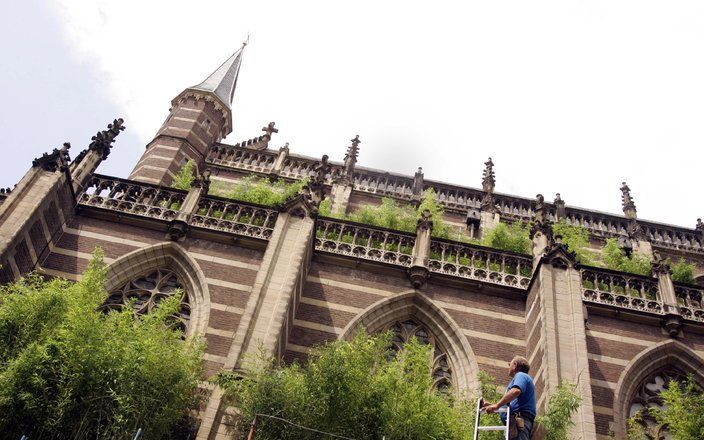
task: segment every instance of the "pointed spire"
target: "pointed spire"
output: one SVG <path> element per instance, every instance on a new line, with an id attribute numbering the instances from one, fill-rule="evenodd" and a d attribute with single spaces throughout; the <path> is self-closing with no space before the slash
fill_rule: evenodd
<path id="1" fill-rule="evenodd" d="M 495 175 L 493 168 L 494 164 L 490 156 L 488 161 L 484 163 L 485 167 L 483 174 L 482 186 L 485 193 L 480 203 L 482 211 L 497 212 L 496 204 L 494 199 Z"/>
<path id="2" fill-rule="evenodd" d="M 241 48 L 230 57 L 207 78 L 201 83 L 189 89 L 210 92 L 217 96 L 229 109 L 231 105 L 236 86 L 242 59 L 243 50 L 248 43 L 248 40 L 242 44 Z"/>
<path id="3" fill-rule="evenodd" d="M 344 163 L 342 173 L 340 177 L 340 181 L 344 183 L 351 183 L 353 180 L 353 175 L 359 152 L 359 145 L 361 142 L 359 139 L 359 135 L 356 135 L 351 141 L 351 145 L 347 149 L 346 154 L 344 158 Z"/>
<path id="4" fill-rule="evenodd" d="M 490 193 L 494 193 L 495 181 L 495 174 L 493 170 L 494 164 L 490 156 L 488 161 L 484 163 L 485 169 L 483 175 L 482 185 L 485 192 Z"/>

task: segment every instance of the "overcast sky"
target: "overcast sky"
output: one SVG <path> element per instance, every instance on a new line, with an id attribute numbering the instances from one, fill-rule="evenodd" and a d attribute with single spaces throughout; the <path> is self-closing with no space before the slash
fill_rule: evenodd
<path id="1" fill-rule="evenodd" d="M 261 126 L 275 120 L 280 130 L 271 143 L 275 149 L 288 140 L 294 153 L 342 159 L 350 139 L 358 133 L 362 141 L 359 164 L 409 174 L 422 165 L 427 178 L 480 188 L 483 163 L 490 155 L 496 163 L 497 191 L 531 197 L 540 191 L 550 201 L 558 191 L 567 204 L 621 214 L 619 185 L 625 179 L 631 188 L 641 218 L 691 227 L 704 212 L 699 201 L 704 139 L 704 4 L 700 1 L 577 1 L 351 2 L 127 1 L 13 1 L 0 19 L 0 150 L 0 187 L 13 186 L 27 170 L 33 158 L 70 140 L 74 155 L 88 144 L 91 135 L 119 115 L 127 126 L 100 172 L 126 177 L 168 113 L 171 99 L 185 88 L 201 82 L 251 34 L 250 45 L 246 48 L 233 107 L 234 131 L 225 141 L 230 143 L 260 135 Z"/>

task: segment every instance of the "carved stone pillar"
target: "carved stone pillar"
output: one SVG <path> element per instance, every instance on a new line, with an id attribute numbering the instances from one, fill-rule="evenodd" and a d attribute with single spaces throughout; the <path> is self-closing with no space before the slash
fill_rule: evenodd
<path id="1" fill-rule="evenodd" d="M 576 384 L 578 394 L 583 398 L 582 403 L 572 418 L 574 425 L 570 429 L 569 438 L 582 439 L 595 439 L 596 433 L 587 349 L 585 322 L 585 310 L 582 303 L 580 272 L 574 268 L 575 261 L 573 255 L 568 253 L 564 245 L 558 243 L 548 247 L 541 258 L 528 294 L 526 330 L 532 343 L 526 349 L 531 366 L 531 373 L 535 379 L 539 414 L 544 411 L 547 400 L 561 382 L 570 382 Z M 536 433 L 538 440 L 542 433 Z"/>
<path id="2" fill-rule="evenodd" d="M 429 268 L 430 242 L 433 225 L 431 218 L 431 214 L 429 210 L 424 210 L 422 217 L 418 220 L 416 232 L 416 240 L 412 255 L 413 253 L 412 263 L 408 273 L 412 284 L 416 288 L 422 287 L 427 281 L 429 274 Z"/>
<path id="3" fill-rule="evenodd" d="M 59 236 L 63 226 L 73 215 L 76 201 L 73 193 L 68 168 L 70 144 L 65 143 L 63 149 L 56 149 L 34 160 L 32 166 L 0 206 L 0 283 L 10 282 L 37 268 L 44 254 L 48 252 L 55 238 Z"/>
<path id="4" fill-rule="evenodd" d="M 628 235 L 632 240 L 633 253 L 648 259 L 653 259 L 653 253 L 652 246 L 645 236 L 640 225 L 638 223 L 636 206 L 630 193 L 630 189 L 624 181 L 620 189 L 622 193 L 622 204 L 624 215 L 628 220 L 627 231 Z"/>
<path id="5" fill-rule="evenodd" d="M 80 194 L 84 189 L 90 178 L 102 161 L 108 157 L 114 141 L 121 131 L 125 129 L 122 118 L 118 118 L 106 127 L 109 129 L 101 131 L 91 138 L 92 141 L 87 148 L 80 153 L 71 164 L 69 168 L 72 178 L 73 189 L 76 194 Z"/>
<path id="6" fill-rule="evenodd" d="M 555 220 L 557 221 L 566 219 L 566 212 L 565 203 L 561 198 L 560 193 L 556 193 L 556 196 L 553 203 L 555 207 Z"/>
<path id="7" fill-rule="evenodd" d="M 532 240 L 533 266 L 535 268 L 545 252 L 547 247 L 552 244 L 553 239 L 551 226 L 548 217 L 547 207 L 544 202 L 544 198 L 541 194 L 537 194 L 534 206 L 534 219 L 529 236 Z"/>
<path id="8" fill-rule="evenodd" d="M 332 185 L 331 192 L 331 212 L 334 214 L 345 214 L 349 203 L 349 200 L 353 187 L 351 184 L 346 184 L 337 182 Z"/>
<path id="9" fill-rule="evenodd" d="M 285 351 L 288 331 L 296 311 L 308 269 L 313 246 L 312 242 L 314 235 L 314 206 L 307 202 L 303 196 L 288 203 L 278 217 L 250 295 L 223 368 L 227 370 L 240 369 L 246 356 L 258 353 L 261 348 L 278 357 Z M 226 408 L 222 404 L 222 390 L 215 389 L 209 399 L 197 437 L 198 440 L 215 439 L 229 439 L 226 425 L 222 422 Z"/>
<path id="10" fill-rule="evenodd" d="M 486 211 L 482 210 L 480 213 L 480 222 L 479 229 L 481 238 L 484 236 L 486 232 L 492 229 L 497 226 L 500 222 L 500 215 L 498 212 Z"/>
<path id="11" fill-rule="evenodd" d="M 224 366 L 225 370 L 242 369 L 245 355 L 258 353 L 261 348 L 279 358 L 284 352 L 289 328 L 294 318 L 309 267 L 313 246 L 315 219 L 319 204 L 324 199 L 325 179 L 331 168 L 325 155 L 315 167 L 311 180 L 296 198 L 282 206 L 258 271 L 247 303 L 240 320 Z M 222 408 L 222 391 L 216 388 L 211 395 L 202 418 L 202 423 L 197 436 L 197 440 L 229 440 L 226 424 L 221 423 L 226 408 Z"/>
<path id="12" fill-rule="evenodd" d="M 180 240 L 186 235 L 190 218 L 198 209 L 199 201 L 202 195 L 207 195 L 209 188 L 211 171 L 207 168 L 202 175 L 195 178 L 190 189 L 183 202 L 181 208 L 178 212 L 174 220 L 171 221 L 168 228 L 168 235 L 171 240 L 176 241 Z"/>
<path id="13" fill-rule="evenodd" d="M 414 175 L 412 191 L 414 201 L 418 202 L 422 199 L 424 182 L 424 175 L 421 167 L 420 166 Z"/>
<path id="14" fill-rule="evenodd" d="M 289 144 L 287 141 L 284 146 L 279 149 L 279 153 L 275 161 L 270 174 L 274 177 L 278 177 L 283 169 L 285 161 L 288 157 L 289 153 Z"/>
<path id="15" fill-rule="evenodd" d="M 655 258 L 652 264 L 652 273 L 658 280 L 658 287 L 660 295 L 660 299 L 663 303 L 666 314 L 663 320 L 663 327 L 668 334 L 672 337 L 677 337 L 680 333 L 683 323 L 683 319 L 680 312 L 677 299 L 674 285 L 671 276 L 670 267 L 665 260 L 661 258 L 659 254 L 655 253 Z"/>

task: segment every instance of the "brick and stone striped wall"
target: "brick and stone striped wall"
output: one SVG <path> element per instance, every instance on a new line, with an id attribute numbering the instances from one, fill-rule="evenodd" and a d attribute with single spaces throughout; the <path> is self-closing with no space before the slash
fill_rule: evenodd
<path id="1" fill-rule="evenodd" d="M 243 248 L 239 246 L 187 238 L 180 244 L 196 262 L 205 275 L 210 297 L 210 313 L 205 336 L 207 347 L 205 358 L 206 376 L 214 374 L 222 367 L 230 350 L 239 321 L 247 301 L 263 255 L 262 251 Z M 127 225 L 114 223 L 92 218 L 77 216 L 65 226 L 60 237 L 51 247 L 51 251 L 41 264 L 46 274 L 75 280 L 86 268 L 94 249 L 99 246 L 105 252 L 105 261 L 109 264 L 126 254 L 165 241 L 164 233 Z"/>
<path id="2" fill-rule="evenodd" d="M 609 434 L 611 425 L 614 421 L 614 399 L 617 389 L 617 384 L 622 373 L 630 362 L 640 353 L 661 342 L 670 340 L 669 336 L 664 333 L 660 326 L 621 320 L 616 318 L 591 314 L 588 321 L 587 339 L 589 366 L 591 377 L 591 384 L 597 433 L 605 436 Z M 693 350 L 700 356 L 704 356 L 704 336 L 688 332 L 685 338 L 680 341 Z"/>
<path id="3" fill-rule="evenodd" d="M 339 338 L 344 328 L 369 306 L 382 299 L 411 290 L 408 281 L 405 277 L 385 275 L 313 261 L 288 340 L 285 360 L 304 359 L 312 346 Z M 460 327 L 474 352 L 479 368 L 495 376 L 500 384 L 507 379 L 508 364 L 514 355 L 526 355 L 524 300 L 491 295 L 480 291 L 466 290 L 431 283 L 421 291 L 447 313 Z"/>

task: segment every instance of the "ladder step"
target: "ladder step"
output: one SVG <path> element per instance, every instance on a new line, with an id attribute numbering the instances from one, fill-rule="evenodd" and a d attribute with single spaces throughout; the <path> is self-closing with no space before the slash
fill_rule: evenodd
<path id="1" fill-rule="evenodd" d="M 480 426 L 476 428 L 480 431 L 497 431 L 501 430 L 502 431 L 506 429 L 506 426 L 500 425 L 502 426 Z"/>

